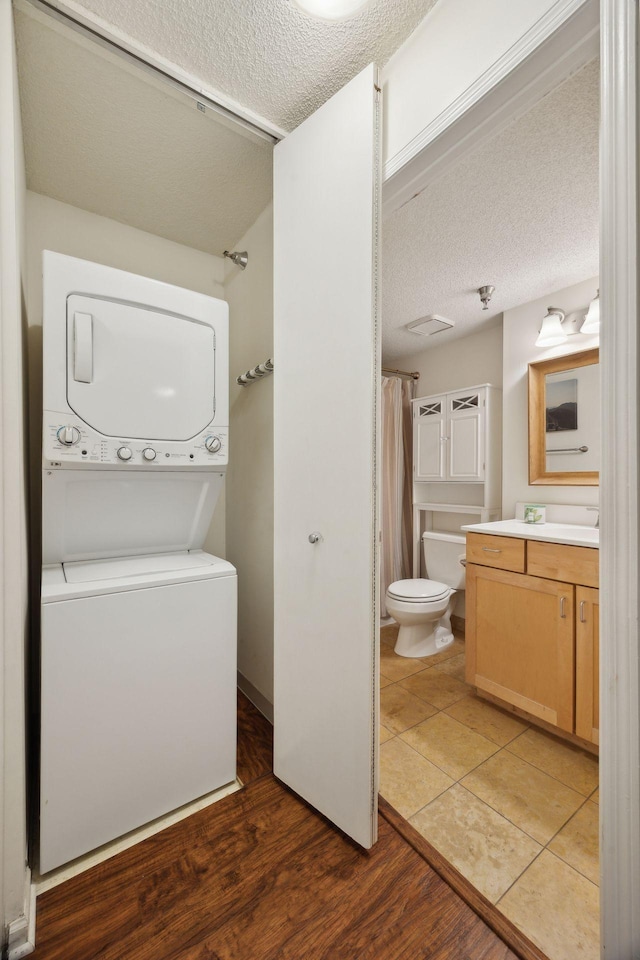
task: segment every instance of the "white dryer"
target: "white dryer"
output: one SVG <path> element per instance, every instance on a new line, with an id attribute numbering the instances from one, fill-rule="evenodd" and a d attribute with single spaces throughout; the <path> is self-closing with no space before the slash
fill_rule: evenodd
<path id="1" fill-rule="evenodd" d="M 201 550 L 223 482 L 228 456 L 228 308 L 225 302 L 143 277 L 47 251 L 44 255 L 43 370 L 43 575 L 42 579 L 40 871 L 48 871 L 235 779 L 236 711 L 236 573 L 232 565 Z"/>

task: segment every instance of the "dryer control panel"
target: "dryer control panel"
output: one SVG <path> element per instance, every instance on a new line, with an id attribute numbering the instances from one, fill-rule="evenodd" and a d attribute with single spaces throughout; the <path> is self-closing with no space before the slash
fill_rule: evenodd
<path id="1" fill-rule="evenodd" d="M 207 468 L 220 469 L 228 464 L 228 428 L 212 424 L 190 441 L 157 440 L 144 438 L 112 437 L 105 436 L 91 429 L 79 418 L 67 413 L 45 411 L 43 423 L 43 454 L 45 467 L 77 467 L 84 463 L 94 466 L 110 466 L 151 469 Z"/>

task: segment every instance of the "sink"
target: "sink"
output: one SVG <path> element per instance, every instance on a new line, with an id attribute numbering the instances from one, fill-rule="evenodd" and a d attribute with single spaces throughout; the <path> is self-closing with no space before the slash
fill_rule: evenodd
<path id="1" fill-rule="evenodd" d="M 486 523 L 466 525 L 461 528 L 466 531 L 528 539 L 597 548 L 599 547 L 599 528 L 575 524 L 559 523 L 529 524 L 521 520 L 512 519 Z"/>

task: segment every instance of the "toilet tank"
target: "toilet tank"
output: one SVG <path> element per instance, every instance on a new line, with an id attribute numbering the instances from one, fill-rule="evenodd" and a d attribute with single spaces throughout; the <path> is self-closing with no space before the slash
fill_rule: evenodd
<path id="1" fill-rule="evenodd" d="M 454 589 L 463 590 L 465 586 L 465 568 L 459 561 L 465 557 L 465 536 L 461 534 L 432 531 L 426 531 L 422 535 L 426 574 L 429 579 L 442 582 Z"/>

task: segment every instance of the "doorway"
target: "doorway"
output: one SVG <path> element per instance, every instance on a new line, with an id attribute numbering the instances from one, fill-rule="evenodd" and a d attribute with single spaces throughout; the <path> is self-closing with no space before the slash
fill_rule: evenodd
<path id="1" fill-rule="evenodd" d="M 595 525 L 598 487 L 528 484 L 527 363 L 553 355 L 576 352 L 597 345 L 597 339 L 577 331 L 599 287 L 598 135 L 599 131 L 599 63 L 593 60 L 491 140 L 465 156 L 385 222 L 383 245 L 383 365 L 421 374 L 414 393 L 429 414 L 438 398 L 489 383 L 502 391 L 502 435 L 487 439 L 487 461 L 496 445 L 502 461 L 502 491 L 496 504 L 478 484 L 425 483 L 413 474 L 417 537 L 426 528 L 449 534 L 492 517 L 480 515 L 499 505 L 504 519 L 518 516 L 519 504 L 530 501 L 549 504 L 550 519 L 562 520 L 564 506 L 583 512 L 574 522 Z M 578 944 L 585 954 L 596 958 L 599 951 L 598 888 L 598 769 L 592 746 L 564 741 L 508 705 L 478 697 L 464 664 L 465 601 L 457 603 L 457 640 L 444 652 L 413 661 L 393 653 L 397 627 L 383 628 L 381 663 L 381 792 L 446 859 L 553 960 L 573 956 Z M 542 320 L 550 303 L 562 308 L 570 335 L 556 349 L 535 346 Z M 405 326 L 431 314 L 451 321 L 454 327 L 421 340 Z M 485 311 L 478 292 L 483 284 L 496 287 Z"/>

